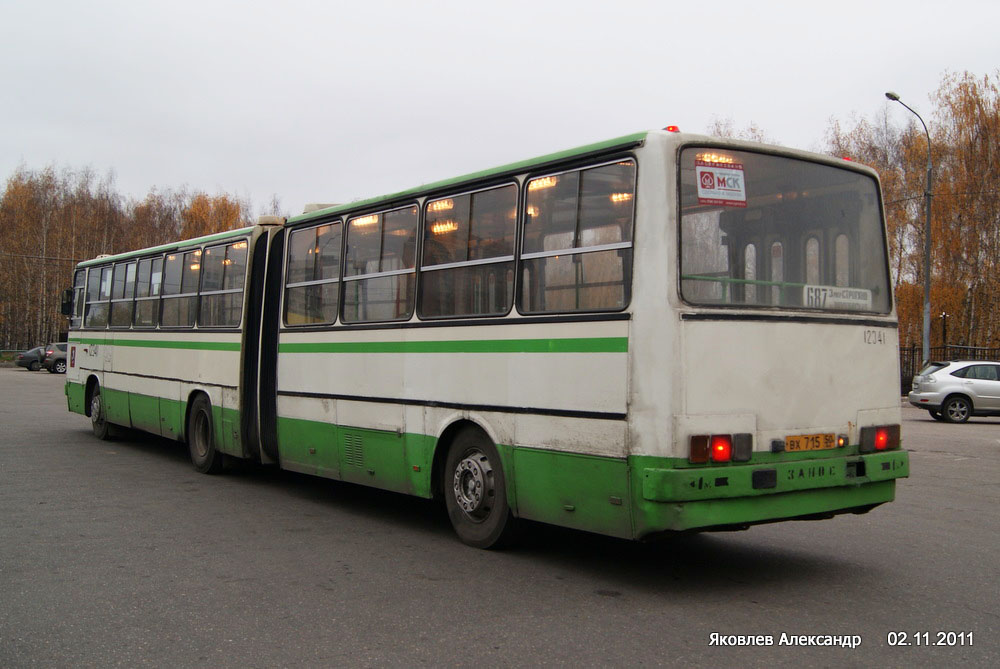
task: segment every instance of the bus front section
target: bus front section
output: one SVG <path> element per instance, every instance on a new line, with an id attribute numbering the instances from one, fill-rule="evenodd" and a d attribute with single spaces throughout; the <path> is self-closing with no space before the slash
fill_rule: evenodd
<path id="1" fill-rule="evenodd" d="M 670 457 L 637 464 L 637 535 L 664 530 L 727 529 L 780 520 L 826 518 L 839 513 L 862 513 L 894 498 L 895 480 L 908 475 L 908 455 L 901 450 L 897 328 L 891 292 L 880 189 L 875 172 L 849 163 L 792 152 L 767 153 L 730 146 L 685 146 L 677 151 L 678 206 L 676 284 L 672 322 L 677 349 Z"/>

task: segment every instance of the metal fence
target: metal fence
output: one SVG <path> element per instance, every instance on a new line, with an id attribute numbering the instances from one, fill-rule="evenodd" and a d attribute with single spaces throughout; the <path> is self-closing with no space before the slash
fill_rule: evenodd
<path id="1" fill-rule="evenodd" d="M 938 361 L 961 360 L 1000 360 L 1000 348 L 991 348 L 954 345 L 930 347 L 930 359 Z M 901 390 L 904 395 L 910 391 L 912 383 L 912 378 L 919 370 L 923 361 L 921 348 L 917 346 L 913 346 L 906 348 L 900 347 L 900 374 Z"/>

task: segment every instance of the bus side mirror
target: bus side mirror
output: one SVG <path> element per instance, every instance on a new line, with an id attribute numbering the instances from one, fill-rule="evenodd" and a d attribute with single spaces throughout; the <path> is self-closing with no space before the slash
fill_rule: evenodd
<path id="1" fill-rule="evenodd" d="M 72 316 L 73 312 L 73 289 L 67 289 L 62 292 L 61 305 L 61 314 L 65 316 Z"/>

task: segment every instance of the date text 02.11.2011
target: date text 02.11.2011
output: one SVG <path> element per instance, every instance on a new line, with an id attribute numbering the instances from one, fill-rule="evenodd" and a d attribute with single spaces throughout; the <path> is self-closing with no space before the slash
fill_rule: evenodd
<path id="1" fill-rule="evenodd" d="M 894 631 L 887 634 L 887 642 L 889 646 L 973 646 L 973 631 L 958 632 L 954 631 L 940 631 L 936 632 L 924 631 Z"/>

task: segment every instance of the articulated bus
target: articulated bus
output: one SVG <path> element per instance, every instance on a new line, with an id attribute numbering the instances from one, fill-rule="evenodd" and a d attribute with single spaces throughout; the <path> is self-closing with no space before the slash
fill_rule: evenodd
<path id="1" fill-rule="evenodd" d="M 119 425 L 187 442 L 195 469 L 212 474 L 230 457 L 442 501 L 461 541 L 480 548 L 504 545 L 521 518 L 635 540 L 677 531 L 737 529 L 760 523 L 864 512 L 893 499 L 896 479 L 908 475 L 908 454 L 900 448 L 897 336 L 879 181 L 874 171 L 854 163 L 784 148 L 654 130 L 342 206 L 331 206 L 285 220 L 266 216 L 253 227 L 82 262 L 74 273 L 66 391 L 69 410 L 89 416 L 96 437 L 104 439 Z"/>

